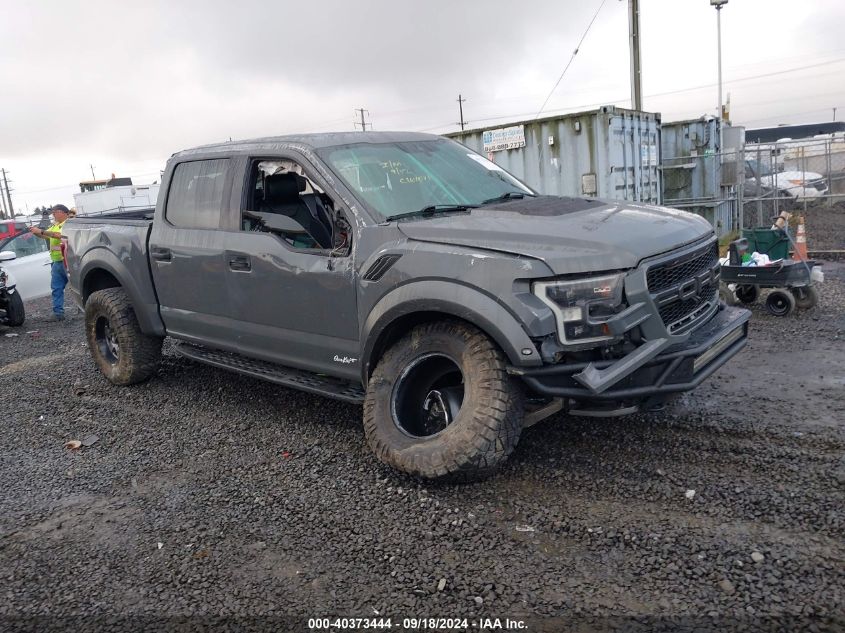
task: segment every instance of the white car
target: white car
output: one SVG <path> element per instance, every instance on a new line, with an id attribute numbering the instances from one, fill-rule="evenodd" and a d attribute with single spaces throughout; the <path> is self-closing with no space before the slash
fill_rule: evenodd
<path id="1" fill-rule="evenodd" d="M 796 201 L 824 196 L 829 192 L 827 182 L 823 175 L 815 172 L 789 171 L 772 172 L 769 166 L 762 164 L 758 164 L 756 160 L 745 160 L 745 190 L 753 195 L 756 189 L 758 176 L 763 195 L 775 195 L 779 197 L 789 197 Z"/>
<path id="2" fill-rule="evenodd" d="M 0 252 L 13 252 L 16 256 L 13 260 L 4 261 L 2 265 L 4 269 L 14 279 L 17 290 L 24 301 L 51 295 L 51 290 L 50 286 L 51 276 L 50 266 L 51 262 L 48 242 L 30 233 L 25 232 L 0 242 Z"/>

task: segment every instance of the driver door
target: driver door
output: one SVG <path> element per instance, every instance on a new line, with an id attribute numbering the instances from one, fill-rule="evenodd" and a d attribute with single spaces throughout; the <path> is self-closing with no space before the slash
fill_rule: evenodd
<path id="1" fill-rule="evenodd" d="M 268 175 L 259 171 L 259 164 L 272 159 L 252 158 L 245 171 L 240 210 L 229 219 L 224 236 L 229 315 L 234 328 L 238 350 L 246 355 L 302 369 L 359 380 L 359 335 L 355 278 L 351 248 L 333 250 L 303 239 L 244 222 L 244 212 L 255 212 L 272 207 L 265 198 L 262 184 Z M 319 190 L 332 191 L 303 166 L 305 161 L 293 155 L 272 157 L 306 178 L 307 186 L 298 196 L 303 199 Z M 336 200 L 330 200 L 336 210 L 342 213 Z M 286 221 L 300 216 L 292 212 Z"/>

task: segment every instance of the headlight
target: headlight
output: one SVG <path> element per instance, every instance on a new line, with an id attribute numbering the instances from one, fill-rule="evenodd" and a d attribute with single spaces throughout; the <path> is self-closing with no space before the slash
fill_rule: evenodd
<path id="1" fill-rule="evenodd" d="M 553 310 L 557 320 L 558 338 L 563 345 L 573 345 L 608 340 L 613 338 L 604 322 L 617 313 L 622 304 L 622 296 L 624 281 L 624 273 L 569 281 L 535 282 L 532 291 Z"/>

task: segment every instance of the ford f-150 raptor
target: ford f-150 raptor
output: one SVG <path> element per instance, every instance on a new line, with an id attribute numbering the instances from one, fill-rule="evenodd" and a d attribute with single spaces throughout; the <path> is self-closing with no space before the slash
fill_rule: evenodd
<path id="1" fill-rule="evenodd" d="M 156 209 L 70 220 L 65 226 L 71 287 L 85 308 L 87 340 L 95 362 L 112 383 L 128 386 L 154 375 L 166 335 L 176 340 L 178 352 L 192 359 L 298 389 L 363 404 L 364 432 L 377 457 L 391 466 L 424 478 L 471 479 L 493 472 L 514 449 L 524 427 L 560 409 L 578 415 L 610 416 L 654 409 L 674 394 L 695 388 L 746 345 L 749 311 L 720 303 L 717 236 L 704 218 L 677 210 L 618 201 L 540 195 L 495 164 L 452 140 L 426 134 L 365 132 L 286 136 L 208 145 L 174 154 L 167 164 Z"/>

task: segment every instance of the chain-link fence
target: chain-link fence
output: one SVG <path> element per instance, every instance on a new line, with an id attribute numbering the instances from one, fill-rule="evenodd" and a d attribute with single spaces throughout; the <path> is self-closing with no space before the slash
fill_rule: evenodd
<path id="1" fill-rule="evenodd" d="M 831 207 L 845 201 L 845 134 L 822 138 L 781 141 L 774 143 L 746 145 L 744 156 L 744 178 L 741 188 L 741 197 L 745 226 L 763 226 L 782 211 L 799 212 L 820 206 Z"/>
<path id="2" fill-rule="evenodd" d="M 742 181 L 740 172 L 742 160 L 741 153 L 731 152 L 720 154 L 708 149 L 701 151 L 694 149 L 687 155 L 675 157 L 663 157 L 661 167 L 663 186 L 663 205 L 695 213 L 707 219 L 720 237 L 737 231 L 741 223 L 741 206 L 739 202 L 739 193 Z"/>

